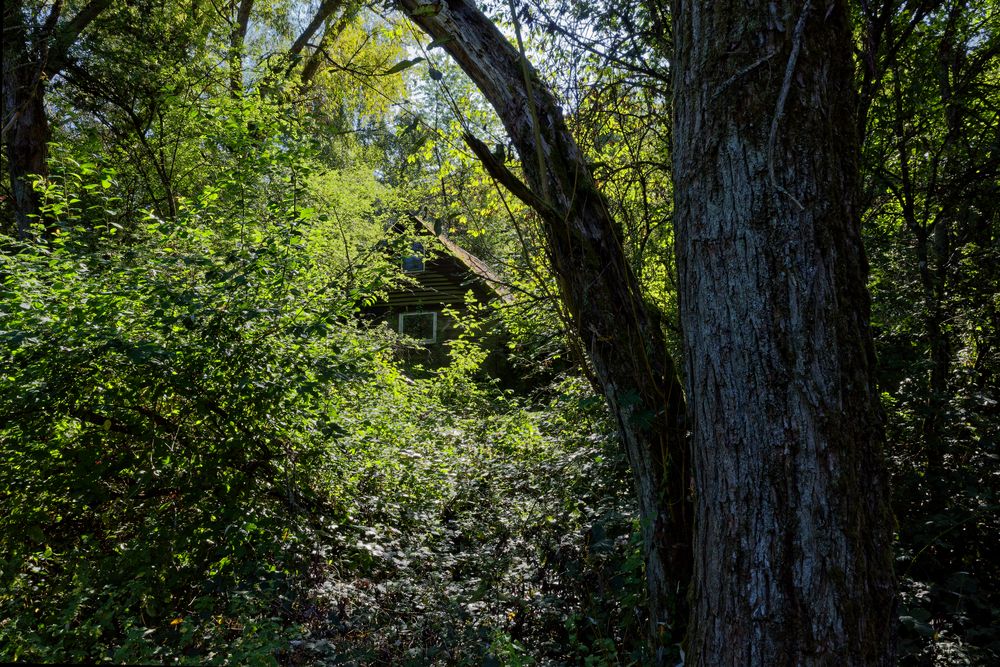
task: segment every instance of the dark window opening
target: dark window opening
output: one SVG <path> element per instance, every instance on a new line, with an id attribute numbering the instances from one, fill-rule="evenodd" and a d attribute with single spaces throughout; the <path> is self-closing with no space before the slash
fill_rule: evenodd
<path id="1" fill-rule="evenodd" d="M 423 343 L 432 343 L 436 341 L 437 325 L 437 312 L 418 312 L 416 313 L 403 313 L 399 315 L 399 333 L 413 338 Z"/>

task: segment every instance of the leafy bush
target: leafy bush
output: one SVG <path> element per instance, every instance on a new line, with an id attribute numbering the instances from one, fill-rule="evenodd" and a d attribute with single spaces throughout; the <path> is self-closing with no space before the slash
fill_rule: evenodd
<path id="1" fill-rule="evenodd" d="M 436 378 L 399 384 L 385 375 L 377 382 L 353 386 L 368 397 L 351 399 L 356 406 L 370 405 L 347 418 L 344 444 L 358 474 L 353 487 L 342 492 L 357 501 L 351 527 L 346 525 L 324 582 L 313 592 L 314 617 L 289 660 L 311 664 L 642 664 L 645 659 L 642 562 L 626 466 L 600 403 L 577 380 L 566 380 L 546 405 L 531 407 L 512 396 L 479 387 L 480 400 L 453 400 L 449 391 L 441 392 Z M 446 388 L 454 386 L 454 368 L 444 372 Z"/>
<path id="2" fill-rule="evenodd" d="M 478 319 L 455 313 L 467 333 L 450 342 L 449 365 L 411 377 L 391 354 L 405 345 L 390 331 L 360 328 L 354 316 L 362 303 L 395 278 L 376 254 L 339 264 L 326 232 L 336 179 L 289 177 L 301 164 L 286 156 L 235 167 L 211 187 L 179 203 L 177 219 L 131 218 L 120 210 L 113 171 L 61 155 L 53 180 L 40 183 L 53 242 L 43 245 L 0 240 L 10 252 L 0 257 L 0 492 L 5 510 L 0 517 L 0 654 L 5 660 L 216 663 L 511 664 L 644 662 L 643 578 L 627 470 L 601 404 L 579 380 L 564 379 L 531 403 L 482 379 Z M 319 210 L 304 206 L 313 194 L 292 183 L 310 180 L 318 190 Z M 352 221 L 372 213 L 355 198 Z M 250 182 L 262 185 L 251 197 L 238 197 Z M 242 124 L 221 124 L 236 134 Z"/>
<path id="3" fill-rule="evenodd" d="M 189 204 L 175 223 L 151 218 L 133 227 L 128 245 L 116 242 L 114 225 L 83 226 L 75 192 L 49 192 L 50 210 L 64 223 L 50 246 L 6 244 L 17 252 L 0 256 L 0 414 L 0 490 L 5 510 L 0 517 L 0 550 L 4 554 L 0 601 L 0 654 L 6 659 L 156 661 L 265 660 L 283 641 L 290 609 L 311 562 L 316 528 L 342 514 L 341 501 L 328 492 L 330 479 L 339 474 L 332 450 L 341 431 L 336 387 L 369 375 L 375 360 L 372 344 L 346 321 L 355 304 L 335 290 L 295 279 L 316 273 L 299 241 L 302 216 L 256 225 L 251 244 L 236 244 L 216 234 L 210 198 Z M 68 180 L 79 187 L 87 177 Z"/>

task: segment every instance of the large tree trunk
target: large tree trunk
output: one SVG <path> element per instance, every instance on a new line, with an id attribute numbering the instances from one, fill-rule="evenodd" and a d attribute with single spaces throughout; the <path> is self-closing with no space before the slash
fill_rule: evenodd
<path id="1" fill-rule="evenodd" d="M 21 1 L 5 0 L 3 15 L 3 114 L 2 119 L 3 141 L 8 163 L 8 170 L 15 212 L 17 237 L 26 240 L 30 235 L 32 225 L 40 216 L 40 199 L 32 184 L 32 176 L 47 174 L 47 146 L 49 139 L 49 126 L 44 107 L 44 80 L 41 65 L 32 54 Z"/>
<path id="2" fill-rule="evenodd" d="M 90 0 L 68 21 L 60 23 L 62 3 L 53 3 L 42 26 L 28 24 L 23 0 L 3 0 L 3 62 L 2 69 L 3 97 L 2 136 L 7 155 L 9 176 L 14 199 L 18 237 L 25 240 L 31 237 L 33 223 L 41 220 L 40 199 L 32 184 L 32 176 L 47 177 L 47 152 L 50 130 L 44 103 L 45 83 L 60 72 L 68 62 L 69 50 L 83 31 L 110 5 L 112 0 Z"/>
<path id="3" fill-rule="evenodd" d="M 496 109 L 522 159 L 527 187 L 496 161 L 479 141 L 468 135 L 467 140 L 489 171 L 538 212 L 543 220 L 551 262 L 556 271 L 562 295 L 599 380 L 631 462 L 643 528 L 650 611 L 654 639 L 658 646 L 679 640 L 674 609 L 684 605 L 690 569 L 690 519 L 686 489 L 687 471 L 683 397 L 672 362 L 667 354 L 658 313 L 643 302 L 637 280 L 624 255 L 621 236 L 552 95 L 502 34 L 471 2 L 463 0 L 426 4 L 405 0 L 401 4 L 419 26 L 446 49 Z"/>
<path id="4" fill-rule="evenodd" d="M 674 12 L 675 68 L 674 171 L 681 316 L 684 335 L 696 495 L 694 587 L 688 658 L 696 665 L 887 665 L 893 663 L 894 587 L 890 551 L 892 528 L 882 454 L 883 429 L 874 377 L 874 354 L 868 320 L 867 265 L 861 242 L 857 189 L 858 156 L 848 4 L 785 0 L 765 4 L 678 0 Z"/>

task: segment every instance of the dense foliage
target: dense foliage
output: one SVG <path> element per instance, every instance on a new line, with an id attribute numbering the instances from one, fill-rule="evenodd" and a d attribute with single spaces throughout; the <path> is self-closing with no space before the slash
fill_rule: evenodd
<path id="1" fill-rule="evenodd" d="M 997 355 L 1000 221 L 995 203 L 1000 192 L 1000 159 L 996 132 L 1000 101 L 996 84 L 1000 75 L 997 9 L 988 3 L 945 3 L 942 7 L 922 6 L 911 16 L 869 15 L 868 34 L 883 33 L 869 48 L 871 71 L 884 78 L 881 88 L 870 99 L 865 156 L 868 213 L 864 228 L 872 265 L 873 309 L 894 477 L 895 508 L 899 525 L 897 572 L 901 585 L 901 646 L 905 664 L 988 664 L 1000 654 L 999 611 L 994 582 L 1000 562 L 998 486 L 1000 359 Z"/>
<path id="2" fill-rule="evenodd" d="M 29 234 L 17 221 L 10 152 L 4 152 L 0 233 L 0 661 L 286 664 L 643 664 L 648 662 L 642 560 L 629 468 L 570 326 L 534 215 L 494 183 L 461 141 L 472 130 L 514 171 L 518 167 L 497 120 L 461 72 L 399 16 L 355 3 L 227 2 L 112 3 L 75 35 L 67 18 L 90 5 L 70 1 L 47 33 L 50 2 L 15 2 L 29 38 L 21 58 L 36 57 L 48 39 L 67 56 L 31 94 L 44 95 L 51 131 Z M 1000 450 L 1000 96 L 1000 26 L 995 2 L 891 2 L 856 8 L 867 243 L 898 528 L 901 662 L 914 665 L 990 664 L 1000 658 Z M 524 3 L 485 3 L 505 30 L 517 22 L 532 53 L 551 55 L 541 72 L 559 92 L 574 130 L 622 228 L 626 255 L 642 280 L 645 296 L 664 313 L 669 345 L 679 345 L 671 227 L 669 13 L 660 3 Z M 421 369 L 418 344 L 371 320 L 366 309 L 407 278 L 385 248 L 407 247 L 394 224 L 414 210 L 441 223 L 454 240 L 490 262 L 510 297 L 457 314 L 463 333 L 448 345 L 449 364 Z M 490 378 L 482 367 L 499 330 L 518 380 Z M 5 106 L 5 145 L 15 121 Z"/>

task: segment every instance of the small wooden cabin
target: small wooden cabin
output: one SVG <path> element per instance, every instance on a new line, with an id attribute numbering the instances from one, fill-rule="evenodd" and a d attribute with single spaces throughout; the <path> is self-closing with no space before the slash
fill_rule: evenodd
<path id="1" fill-rule="evenodd" d="M 477 302 L 485 305 L 497 299 L 510 299 L 497 276 L 487 264 L 459 246 L 446 236 L 435 232 L 434 225 L 412 215 L 412 235 L 408 247 L 397 259 L 404 272 L 414 282 L 389 293 L 385 299 L 365 309 L 372 317 L 384 322 L 397 331 L 421 342 L 425 353 L 411 355 L 413 361 L 430 368 L 447 361 L 447 341 L 458 337 L 460 332 L 445 310 L 466 312 L 466 296 L 470 291 Z M 495 351 L 487 361 L 486 372 L 492 375 L 502 372 L 502 338 L 497 331 L 482 331 L 486 335 L 479 343 Z"/>

